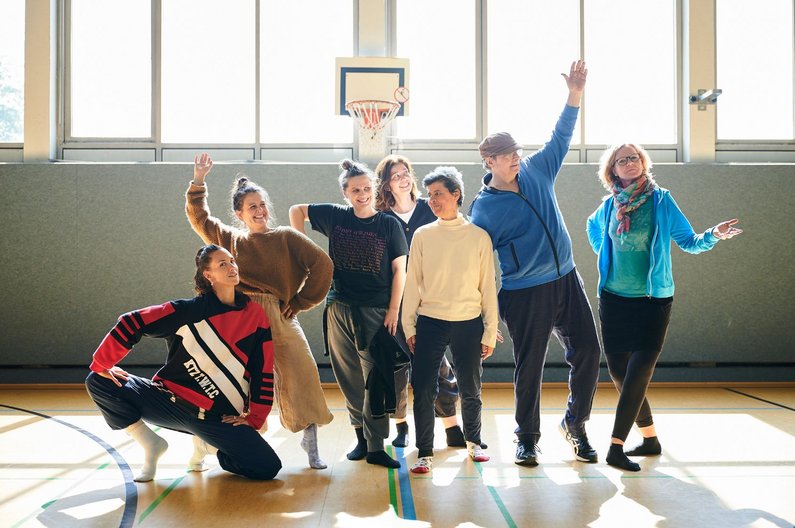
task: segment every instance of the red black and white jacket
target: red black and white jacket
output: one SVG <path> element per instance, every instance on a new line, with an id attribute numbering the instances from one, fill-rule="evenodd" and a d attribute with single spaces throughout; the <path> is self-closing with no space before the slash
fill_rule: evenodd
<path id="1" fill-rule="evenodd" d="M 220 302 L 214 294 L 210 293 L 189 299 L 176 300 L 123 314 L 94 353 L 90 369 L 96 372 L 108 370 L 124 358 L 143 336 L 165 338 L 168 345 L 168 356 L 165 364 L 153 378 L 178 397 L 213 414 L 239 415 L 248 410 L 247 422 L 257 430 L 262 427 L 272 407 L 274 394 L 273 361 L 273 346 L 269 321 L 263 309 L 242 294 L 236 295 L 235 306 L 228 306 Z"/>

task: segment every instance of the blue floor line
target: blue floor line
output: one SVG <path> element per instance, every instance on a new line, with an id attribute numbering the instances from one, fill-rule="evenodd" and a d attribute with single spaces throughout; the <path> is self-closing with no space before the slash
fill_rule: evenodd
<path id="1" fill-rule="evenodd" d="M 408 468 L 406 459 L 404 455 L 404 448 L 400 447 L 395 447 L 397 458 L 401 463 L 398 473 L 398 486 L 400 491 L 402 507 L 402 518 L 409 520 L 416 520 L 416 513 L 414 503 Z"/>

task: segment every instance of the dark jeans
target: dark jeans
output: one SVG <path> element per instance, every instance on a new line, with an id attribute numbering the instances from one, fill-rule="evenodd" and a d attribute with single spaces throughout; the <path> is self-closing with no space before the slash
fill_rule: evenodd
<path id="1" fill-rule="evenodd" d="M 218 449 L 217 457 L 222 468 L 232 473 L 257 480 L 269 480 L 274 478 L 282 467 L 280 459 L 258 431 L 248 426 L 237 426 L 220 422 L 220 416 L 206 415 L 205 419 L 199 419 L 197 411 L 191 411 L 189 403 L 179 404 L 171 399 L 171 393 L 156 386 L 148 379 L 130 375 L 128 380 L 119 387 L 111 380 L 92 372 L 86 377 L 86 386 L 90 396 L 99 408 L 109 426 L 114 430 L 123 429 L 140 420 L 165 428 L 194 435 Z"/>
<path id="2" fill-rule="evenodd" d="M 482 373 L 481 342 L 483 331 L 483 323 L 481 317 L 466 321 L 454 322 L 419 316 L 416 325 L 416 339 L 414 359 L 412 370 L 412 384 L 414 391 L 414 400 L 413 407 L 416 432 L 416 443 L 420 456 L 431 456 L 433 451 L 434 431 L 434 403 L 439 390 L 439 368 L 446 349 L 450 347 L 455 365 L 460 394 L 464 437 L 468 441 L 480 444 L 481 422 L 481 377 Z"/>
<path id="3" fill-rule="evenodd" d="M 580 277 L 575 269 L 555 281 L 537 286 L 518 290 L 501 289 L 498 295 L 500 315 L 505 322 L 513 342 L 513 353 L 516 366 L 514 377 L 517 427 L 515 431 L 520 440 L 538 440 L 540 436 L 540 396 L 544 365 L 550 335 L 555 335 L 563 348 L 565 360 L 569 366 L 569 394 L 565 419 L 570 430 L 581 431 L 589 418 L 599 373 L 600 349 L 592 312 Z"/>
<path id="4" fill-rule="evenodd" d="M 604 291 L 600 294 L 599 311 L 603 341 L 610 375 L 620 395 L 617 406 L 612 437 L 625 441 L 634 422 L 640 427 L 647 427 L 653 424 L 652 412 L 646 394 L 651 379 L 658 359 L 662 350 L 671 312 L 673 298 L 626 298 Z"/>

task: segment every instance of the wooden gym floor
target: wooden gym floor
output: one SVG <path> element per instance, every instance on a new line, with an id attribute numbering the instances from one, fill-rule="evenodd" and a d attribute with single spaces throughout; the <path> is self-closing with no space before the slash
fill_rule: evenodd
<path id="1" fill-rule="evenodd" d="M 403 465 L 395 471 L 345 459 L 355 440 L 339 390 L 328 386 L 325 393 L 336 419 L 319 432 L 321 454 L 329 466 L 326 470 L 310 470 L 299 444 L 300 436 L 281 429 L 277 415 L 270 416 L 267 437 L 285 465 L 275 482 L 253 482 L 225 473 L 210 456 L 210 471 L 190 474 L 185 467 L 193 445 L 187 435 L 160 430 L 171 446 L 161 460 L 155 482 L 139 484 L 132 483 L 132 473 L 140 468 L 142 451 L 127 435 L 108 428 L 82 388 L 0 387 L 0 526 L 97 527 L 138 526 L 155 528 L 169 526 L 398 527 L 610 527 L 792 527 L 795 522 L 795 387 L 653 387 L 649 394 L 663 448 L 662 457 L 639 459 L 642 471 L 629 474 L 603 464 L 609 442 L 616 396 L 612 386 L 599 385 L 587 431 L 601 458 L 598 464 L 578 463 L 556 429 L 564 410 L 566 391 L 559 386 L 544 386 L 542 402 L 541 464 L 533 469 L 514 465 L 513 402 L 511 386 L 497 385 L 484 390 L 483 440 L 489 444 L 490 462 L 472 463 L 464 449 L 445 449 L 443 428 L 437 422 L 435 464 L 430 476 L 412 475 L 407 469 L 416 459 L 412 426 L 410 447 L 403 449 L 387 448 Z M 633 431 L 629 446 L 639 440 Z"/>

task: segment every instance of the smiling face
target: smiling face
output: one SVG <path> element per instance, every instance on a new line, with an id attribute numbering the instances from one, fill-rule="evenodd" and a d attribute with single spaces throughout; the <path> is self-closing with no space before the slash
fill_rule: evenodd
<path id="1" fill-rule="evenodd" d="M 203 274 L 212 286 L 214 291 L 218 292 L 219 289 L 234 288 L 239 282 L 239 274 L 238 265 L 233 257 L 226 249 L 220 248 L 211 254 L 208 266 L 204 269 Z"/>
<path id="2" fill-rule="evenodd" d="M 390 170 L 389 188 L 393 195 L 397 197 L 411 194 L 414 185 L 413 178 L 407 166 L 402 163 L 395 163 Z"/>
<path id="3" fill-rule="evenodd" d="M 625 145 L 616 151 L 614 158 L 612 169 L 613 173 L 620 181 L 622 187 L 626 187 L 636 180 L 645 173 L 645 168 L 643 165 L 643 158 L 634 147 Z"/>
<path id="4" fill-rule="evenodd" d="M 375 212 L 374 205 L 375 196 L 374 193 L 374 184 L 368 175 L 364 174 L 348 178 L 346 187 L 342 191 L 343 195 L 354 209 L 354 213 L 358 216 L 369 216 Z"/>
<path id="5" fill-rule="evenodd" d="M 248 193 L 244 196 L 240 210 L 235 211 L 236 216 L 242 221 L 251 232 L 261 233 L 268 231 L 268 223 L 270 216 L 266 199 L 261 193 L 256 191 Z"/>
<path id="6" fill-rule="evenodd" d="M 428 203 L 436 217 L 443 220 L 451 220 L 456 218 L 458 213 L 458 203 L 460 192 L 457 190 L 451 193 L 442 181 L 438 181 L 430 184 L 426 187 L 428 195 Z"/>

